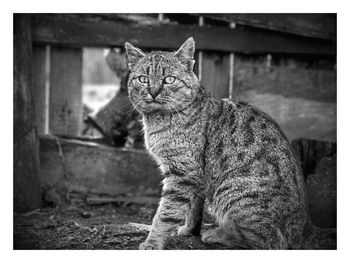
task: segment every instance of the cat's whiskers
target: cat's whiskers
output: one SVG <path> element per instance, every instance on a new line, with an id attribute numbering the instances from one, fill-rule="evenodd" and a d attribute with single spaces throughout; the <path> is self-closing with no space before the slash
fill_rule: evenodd
<path id="1" fill-rule="evenodd" d="M 177 104 L 177 100 L 173 99 L 174 98 L 169 97 L 167 102 L 171 103 L 175 103 L 173 104 L 169 104 L 173 107 L 171 108 L 174 109 L 176 113 L 180 115 L 181 111 L 177 108 L 178 102 Z"/>
<path id="2" fill-rule="evenodd" d="M 170 114 L 171 115 L 171 119 L 170 117 L 171 121 L 173 118 L 173 114 L 171 109 L 171 105 L 168 104 L 167 103 L 166 108 Z"/>
<path id="3" fill-rule="evenodd" d="M 128 120 L 135 111 L 136 113 L 136 110 L 134 106 L 132 107 L 131 107 L 128 109 L 126 119 Z"/>
<path id="4" fill-rule="evenodd" d="M 175 106 L 171 104 L 169 104 L 170 109 L 169 110 L 173 116 L 172 110 L 174 110 L 176 112 L 177 116 L 179 116 L 181 122 L 185 122 L 184 121 L 183 117 Z"/>
<path id="5" fill-rule="evenodd" d="M 128 119 L 131 115 L 131 114 L 135 112 L 138 105 L 140 105 L 143 101 L 143 97 L 141 94 L 140 97 L 138 100 L 138 102 L 129 109 L 126 119 Z"/>

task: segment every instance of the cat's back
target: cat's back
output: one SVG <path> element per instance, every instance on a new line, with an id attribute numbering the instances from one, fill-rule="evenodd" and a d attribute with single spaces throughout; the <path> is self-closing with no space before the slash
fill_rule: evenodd
<path id="1" fill-rule="evenodd" d="M 215 189 L 234 179 L 240 189 L 245 185 L 250 189 L 260 192 L 276 193 L 276 196 L 288 196 L 289 201 L 293 201 L 301 202 L 304 197 L 304 184 L 301 172 L 293 151 L 288 140 L 281 130 L 277 123 L 270 117 L 258 109 L 248 104 L 242 103 L 234 104 L 226 100 L 217 100 L 213 99 L 208 107 L 208 112 L 209 126 L 207 134 L 208 147 L 206 151 L 207 164 L 206 171 L 214 178 L 213 182 Z"/>
<path id="2" fill-rule="evenodd" d="M 235 221 L 244 226 L 247 220 L 254 220 L 259 215 L 258 219 L 264 222 L 271 220 L 275 226 L 283 230 L 283 234 L 289 237 L 287 242 L 298 246 L 300 242 L 296 240 L 300 237 L 307 222 L 307 214 L 305 204 L 305 183 L 298 162 L 288 140 L 274 120 L 264 113 L 251 105 L 239 103 L 234 105 L 224 100 L 218 101 L 214 99 L 213 104 L 222 113 L 214 118 L 209 114 L 212 129 L 208 130 L 208 138 L 209 146 L 206 153 L 206 172 L 212 178 L 211 183 L 210 201 L 213 205 L 213 210 L 216 216 L 223 223 L 233 216 Z M 289 231 L 294 228 L 295 234 Z"/>
<path id="3" fill-rule="evenodd" d="M 274 148 L 275 150 L 282 151 L 291 150 L 289 142 L 287 138 L 277 123 L 272 118 L 262 111 L 255 107 L 249 104 L 241 102 L 236 104 L 226 99 L 219 100 L 211 98 L 208 102 L 208 106 L 206 108 L 206 113 L 208 120 L 207 136 L 212 145 L 217 145 L 217 148 L 228 147 L 231 151 L 239 152 L 247 150 L 252 151 L 265 150 Z M 218 153 L 221 153 L 220 148 Z M 288 155 L 293 153 L 291 151 Z"/>

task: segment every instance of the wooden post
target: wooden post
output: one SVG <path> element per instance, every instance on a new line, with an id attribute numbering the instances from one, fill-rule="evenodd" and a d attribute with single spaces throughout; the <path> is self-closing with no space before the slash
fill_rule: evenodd
<path id="1" fill-rule="evenodd" d="M 46 82 L 46 60 L 47 60 L 46 56 L 47 54 L 45 46 L 33 46 L 33 79 L 34 97 L 33 99 L 35 103 L 36 117 L 37 130 L 38 134 L 47 134 L 47 124 L 48 120 L 46 112 L 47 111 L 46 104 L 48 93 L 47 95 Z"/>
<path id="2" fill-rule="evenodd" d="M 41 207 L 42 202 L 38 176 L 40 163 L 39 158 L 38 138 L 36 129 L 35 110 L 32 96 L 34 92 L 32 84 L 32 49 L 30 24 L 30 16 L 22 14 L 14 14 L 14 211 L 19 212 L 29 211 Z"/>
<path id="3" fill-rule="evenodd" d="M 214 97 L 219 98 L 227 98 L 231 95 L 230 91 L 231 87 L 230 79 L 231 75 L 230 67 L 232 63 L 231 62 L 231 56 L 225 53 L 209 52 L 204 52 L 200 51 L 198 54 L 198 61 L 199 59 L 198 68 L 198 76 L 200 81 L 203 85 L 205 89 L 211 93 Z M 204 26 L 204 19 L 201 15 L 199 18 L 199 26 Z"/>
<path id="4" fill-rule="evenodd" d="M 203 57 L 203 53 L 204 52 L 200 51 L 197 53 L 198 59 L 197 59 L 198 61 L 197 66 L 198 72 L 197 76 L 198 76 L 199 81 L 202 82 L 202 69 Z M 201 15 L 199 18 L 199 26 L 203 26 L 204 22 L 204 19 Z"/>
<path id="5" fill-rule="evenodd" d="M 64 135 L 79 136 L 81 132 L 83 115 L 82 94 L 82 48 L 69 48 L 51 47 L 50 62 L 50 92 L 49 127 L 50 133 L 58 135 Z"/>
<path id="6" fill-rule="evenodd" d="M 236 90 L 234 85 L 235 85 L 235 73 L 234 69 L 235 67 L 234 65 L 235 55 L 232 51 L 229 56 L 229 99 L 232 101 L 236 103 L 237 101 L 235 92 Z M 234 28 L 236 27 L 236 23 L 232 22 L 231 22 L 229 26 L 230 28 Z"/>

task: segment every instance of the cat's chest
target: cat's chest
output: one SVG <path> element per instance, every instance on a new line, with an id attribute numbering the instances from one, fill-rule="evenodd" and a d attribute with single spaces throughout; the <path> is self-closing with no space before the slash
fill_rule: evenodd
<path id="1" fill-rule="evenodd" d="M 162 158 L 162 157 L 166 157 L 168 151 L 174 147 L 176 138 L 174 138 L 172 129 L 168 127 L 151 127 L 147 129 L 145 129 L 145 142 L 147 150 L 155 157 Z"/>
<path id="2" fill-rule="evenodd" d="M 171 125 L 161 125 L 147 125 L 145 128 L 145 144 L 147 149 L 152 156 L 161 161 L 171 160 L 182 154 L 184 150 L 189 145 L 186 142 L 186 137 L 184 133 L 178 127 Z"/>

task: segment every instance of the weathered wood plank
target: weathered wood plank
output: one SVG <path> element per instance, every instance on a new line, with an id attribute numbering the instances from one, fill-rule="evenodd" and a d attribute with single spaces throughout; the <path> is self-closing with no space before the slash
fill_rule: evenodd
<path id="1" fill-rule="evenodd" d="M 46 119 L 45 114 L 45 106 L 46 92 L 45 87 L 46 75 L 45 77 L 46 69 L 46 46 L 34 46 L 33 49 L 33 73 L 32 71 L 33 76 L 34 98 L 36 116 L 36 120 L 37 130 L 39 134 L 44 134 L 45 132 Z"/>
<path id="2" fill-rule="evenodd" d="M 30 27 L 30 15 L 14 14 L 14 210 L 18 212 L 30 211 L 41 207 L 41 192 L 39 186 L 39 180 L 38 176 L 39 170 L 39 160 L 38 141 L 35 123 L 35 114 L 33 98 L 32 74 L 32 49 Z"/>
<path id="3" fill-rule="evenodd" d="M 268 114 L 278 122 L 282 129 L 290 139 L 304 138 L 327 141 L 336 141 L 336 70 L 332 61 L 320 61 L 320 65 L 314 65 L 304 60 L 287 58 L 279 58 L 272 56 L 272 60 L 269 64 L 266 56 L 250 56 L 236 55 L 235 60 L 235 81 L 236 93 L 238 101 L 244 101 L 253 104 Z"/>
<path id="4" fill-rule="evenodd" d="M 49 125 L 50 133 L 55 134 L 60 134 L 76 136 L 80 134 L 81 130 L 83 114 L 82 95 L 82 49 L 68 48 L 51 47 L 50 79 L 50 98 L 49 121 Z"/>
<path id="5" fill-rule="evenodd" d="M 222 54 L 210 52 L 203 52 L 202 61 L 202 78 L 201 82 L 208 92 L 209 91 L 216 98 L 229 98 L 229 93 L 230 73 L 229 75 L 230 67 L 229 65 L 230 61 L 229 54 L 223 53 Z"/>
<path id="6" fill-rule="evenodd" d="M 336 40 L 336 23 L 337 15 L 334 13 L 302 13 L 272 13 L 262 13 L 236 14 L 233 13 L 229 14 L 198 14 L 198 15 L 229 22 L 236 22 L 237 24 L 272 30 L 280 31 L 304 36 L 318 38 Z"/>
<path id="7" fill-rule="evenodd" d="M 49 15 L 35 15 L 32 21 L 33 31 L 32 36 L 34 43 L 41 43 L 80 47 L 85 46 L 124 46 L 126 40 L 137 46 L 142 48 L 177 49 L 187 37 L 193 36 L 196 41 L 197 50 L 212 50 L 230 52 L 269 53 L 318 54 L 336 55 L 336 42 L 327 40 L 306 38 L 269 31 L 260 31 L 236 28 L 208 26 L 164 24 L 149 25 L 145 24 L 133 24 L 117 21 L 105 21 L 100 19 L 92 20 L 84 19 L 84 15 L 80 15 L 79 19 L 61 15 L 57 16 Z"/>
<path id="8" fill-rule="evenodd" d="M 127 150 L 123 148 L 117 148 L 99 144 L 48 136 L 40 136 L 40 152 L 41 166 L 40 179 L 44 189 L 49 189 L 55 186 L 66 187 L 66 190 L 72 192 L 79 192 L 79 189 L 84 189 L 84 192 L 109 195 L 131 195 L 136 194 L 143 195 L 159 195 L 161 178 L 160 173 L 156 165 L 150 158 L 146 152 L 142 150 Z"/>

